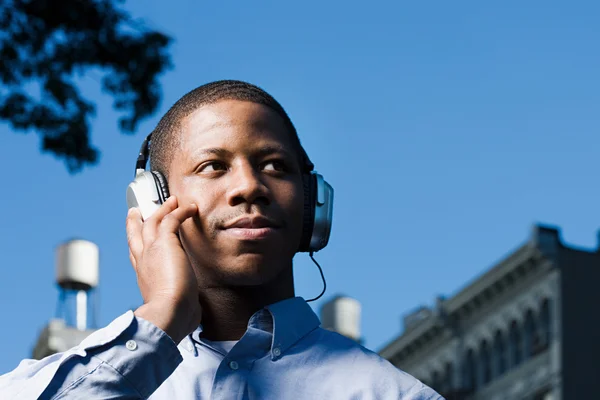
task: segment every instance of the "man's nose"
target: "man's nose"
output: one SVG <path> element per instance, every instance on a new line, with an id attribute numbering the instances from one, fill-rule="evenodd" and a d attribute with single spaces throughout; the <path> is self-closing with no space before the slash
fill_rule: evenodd
<path id="1" fill-rule="evenodd" d="M 230 178 L 229 187 L 227 192 L 228 202 L 229 206 L 236 206 L 243 203 L 250 205 L 256 204 L 267 205 L 271 202 L 268 188 L 262 180 L 261 172 L 248 163 L 241 163 L 241 165 L 235 166 L 230 173 Z"/>

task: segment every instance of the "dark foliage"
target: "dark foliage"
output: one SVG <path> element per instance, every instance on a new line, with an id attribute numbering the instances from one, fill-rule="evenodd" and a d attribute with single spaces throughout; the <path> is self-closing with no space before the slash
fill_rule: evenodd
<path id="1" fill-rule="evenodd" d="M 148 117 L 157 109 L 161 95 L 158 76 L 172 65 L 167 51 L 171 38 L 136 21 L 119 6 L 120 0 L 0 0 L 0 119 L 9 123 L 14 130 L 38 132 L 42 137 L 42 149 L 64 160 L 70 173 L 80 171 L 83 166 L 97 163 L 99 152 L 90 142 L 90 118 L 94 115 L 95 107 L 93 102 L 81 96 L 74 79 L 90 70 L 102 71 L 102 88 L 114 98 L 114 108 L 125 113 L 118 122 L 123 133 L 132 133 L 143 118 Z"/>

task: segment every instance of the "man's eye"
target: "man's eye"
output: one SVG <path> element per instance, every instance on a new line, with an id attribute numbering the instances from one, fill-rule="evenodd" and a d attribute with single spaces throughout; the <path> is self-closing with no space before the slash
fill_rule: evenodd
<path id="1" fill-rule="evenodd" d="M 267 162 L 263 165 L 263 170 L 274 171 L 283 172 L 287 169 L 286 168 L 283 162 L 275 160 Z"/>
<path id="2" fill-rule="evenodd" d="M 201 167 L 200 172 L 210 172 L 223 171 L 227 169 L 226 165 L 220 162 L 210 162 L 205 164 Z"/>

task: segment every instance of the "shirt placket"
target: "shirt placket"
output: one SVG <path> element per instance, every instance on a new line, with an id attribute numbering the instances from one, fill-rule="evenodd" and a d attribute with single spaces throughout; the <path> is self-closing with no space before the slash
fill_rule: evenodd
<path id="1" fill-rule="evenodd" d="M 246 333 L 227 355 L 224 358 L 217 369 L 213 383 L 212 394 L 212 399 L 226 399 L 243 400 L 247 399 L 248 387 L 248 382 L 254 362 L 258 359 L 263 357 L 269 352 L 272 335 L 259 329 L 249 327 Z"/>

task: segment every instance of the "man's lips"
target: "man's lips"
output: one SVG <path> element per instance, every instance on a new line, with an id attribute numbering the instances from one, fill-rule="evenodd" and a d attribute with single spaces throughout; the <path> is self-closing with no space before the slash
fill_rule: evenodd
<path id="1" fill-rule="evenodd" d="M 274 233 L 280 227 L 275 223 L 266 217 L 260 216 L 245 216 L 225 224 L 222 229 L 228 234 L 242 240 L 257 240 L 264 239 Z"/>

